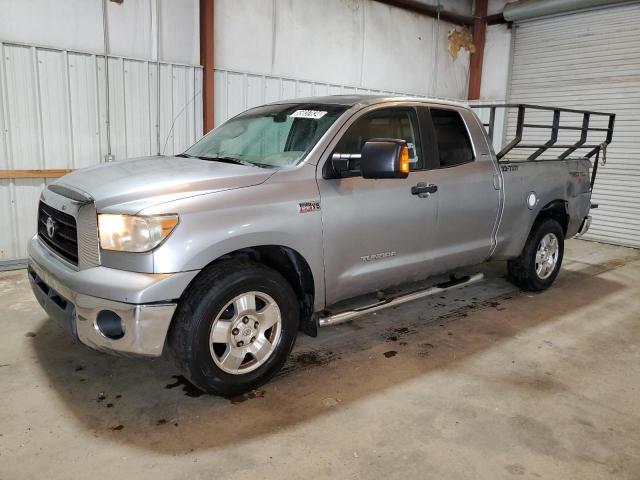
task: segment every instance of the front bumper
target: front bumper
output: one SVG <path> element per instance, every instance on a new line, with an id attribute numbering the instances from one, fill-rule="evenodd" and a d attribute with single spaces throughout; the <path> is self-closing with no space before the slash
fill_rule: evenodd
<path id="1" fill-rule="evenodd" d="M 98 267 L 77 271 L 66 265 L 45 247 L 35 236 L 29 243 L 29 279 L 35 296 L 46 312 L 82 343 L 94 349 L 111 353 L 151 356 L 161 356 L 168 329 L 176 307 L 175 299 L 179 297 L 197 272 L 184 272 L 172 274 L 146 274 Z M 98 319 L 106 315 L 120 320 L 122 335 L 111 336 L 120 338 L 109 338 L 104 332 Z"/>

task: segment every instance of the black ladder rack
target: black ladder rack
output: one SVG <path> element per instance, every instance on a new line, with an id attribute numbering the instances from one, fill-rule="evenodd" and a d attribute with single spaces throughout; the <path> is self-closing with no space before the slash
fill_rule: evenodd
<path id="1" fill-rule="evenodd" d="M 588 159 L 597 154 L 601 148 L 605 148 L 612 140 L 615 118 L 615 114 L 601 112 L 525 104 L 473 104 L 471 108 L 478 108 L 489 109 L 489 123 L 482 123 L 487 129 L 488 136 L 493 140 L 495 128 L 496 109 L 504 109 L 505 117 L 509 109 L 517 109 L 517 118 L 515 136 L 496 154 L 498 161 L 513 149 L 537 149 L 528 156 L 524 161 L 533 161 L 549 149 L 561 149 L 565 150 L 556 157 L 561 160 L 566 158 L 578 149 L 590 149 L 583 157 Z M 525 128 L 534 129 L 547 129 L 551 132 L 545 143 L 521 143 Z M 528 111 L 553 111 L 553 117 L 551 123 L 525 123 L 525 116 Z M 572 130 L 581 132 L 579 140 L 572 144 L 557 144 L 559 130 Z M 561 124 L 561 113 L 566 113 L 582 115 L 582 127 Z M 587 142 L 589 131 L 606 132 L 606 137 L 604 141 L 596 144 Z M 608 117 L 608 128 L 603 128 L 590 127 L 590 121 L 595 116 Z"/>

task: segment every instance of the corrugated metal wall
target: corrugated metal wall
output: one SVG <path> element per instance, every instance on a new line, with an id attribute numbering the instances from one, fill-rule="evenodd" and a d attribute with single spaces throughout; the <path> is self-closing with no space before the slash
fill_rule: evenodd
<path id="1" fill-rule="evenodd" d="M 105 56 L 88 53 L 0 42 L 0 170 L 33 169 L 76 169 L 100 163 L 107 154 Z M 109 56 L 109 90 L 111 145 L 115 160 L 155 154 L 159 151 L 166 154 L 182 151 L 202 135 L 202 72 L 200 66 L 160 63 L 160 114 L 158 123 L 158 64 L 154 62 Z M 35 233 L 37 200 L 46 183 L 45 179 L 0 180 L 0 261 L 24 258 L 26 242 Z"/>
<path id="2" fill-rule="evenodd" d="M 411 95 L 421 97 L 415 94 L 369 89 L 311 81 L 225 70 L 215 70 L 215 124 L 218 125 L 235 115 L 249 108 L 274 101 L 296 98 L 317 96 L 345 94 Z"/>
<path id="3" fill-rule="evenodd" d="M 640 248 L 640 32 L 637 21 L 640 17 L 640 4 L 607 8 L 531 21 L 517 25 L 514 31 L 513 65 L 509 101 L 516 103 L 542 104 L 617 113 L 613 140 L 607 152 L 607 165 L 599 170 L 592 201 L 599 204 L 598 210 L 592 210 L 593 222 L 587 238 Z M 575 142 L 578 131 L 571 137 L 565 132 L 557 143 Z M 526 119 L 527 123 L 549 122 L 550 118 L 542 119 L 533 117 Z M 602 119 L 591 126 L 604 127 L 606 123 Z M 515 123 L 514 114 L 509 117 L 510 129 Z M 572 121 L 579 127 L 580 119 L 576 117 Z"/>

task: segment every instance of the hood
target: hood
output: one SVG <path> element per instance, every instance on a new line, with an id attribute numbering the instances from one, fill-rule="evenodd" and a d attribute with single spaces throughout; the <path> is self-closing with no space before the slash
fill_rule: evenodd
<path id="1" fill-rule="evenodd" d="M 103 164 L 73 172 L 57 180 L 54 184 L 84 192 L 94 199 L 98 210 L 104 212 L 136 213 L 145 208 L 161 203 L 203 194 L 257 185 L 267 180 L 276 170 L 191 158 L 154 156 Z"/>

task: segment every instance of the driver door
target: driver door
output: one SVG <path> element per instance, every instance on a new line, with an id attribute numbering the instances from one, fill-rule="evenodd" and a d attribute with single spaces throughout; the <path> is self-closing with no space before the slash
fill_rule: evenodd
<path id="1" fill-rule="evenodd" d="M 412 187 L 429 180 L 426 166 L 430 164 L 427 156 L 432 155 L 432 149 L 423 147 L 434 143 L 422 136 L 417 111 L 414 107 L 388 107 L 369 110 L 351 122 L 317 170 L 323 226 L 326 296 L 327 306 L 348 298 L 429 276 L 430 248 L 434 234 L 432 226 L 437 223 L 437 203 L 432 196 L 412 194 Z M 324 167 L 334 153 L 359 155 L 365 142 L 374 138 L 402 139 L 413 145 L 410 172 L 406 179 L 365 179 L 356 174 L 348 178 L 330 179 L 323 176 Z M 357 167 L 359 160 L 352 161 Z M 425 128 L 427 137 L 430 131 Z"/>

